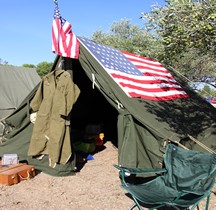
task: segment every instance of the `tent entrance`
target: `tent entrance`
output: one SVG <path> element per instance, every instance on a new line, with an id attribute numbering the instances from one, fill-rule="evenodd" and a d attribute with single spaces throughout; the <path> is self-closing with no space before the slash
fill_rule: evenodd
<path id="1" fill-rule="evenodd" d="M 117 121 L 118 113 L 116 109 L 110 105 L 110 104 L 103 95 L 98 89 L 97 87 L 92 88 L 92 81 L 88 77 L 80 64 L 78 60 L 74 60 L 72 59 L 68 59 L 70 63 L 63 68 L 67 69 L 72 69 L 71 73 L 74 83 L 77 84 L 81 92 L 76 102 L 73 107 L 71 114 L 71 135 L 72 141 L 80 140 L 85 133 L 86 127 L 90 125 L 94 128 L 101 127 L 101 131 L 103 132 L 105 136 L 104 141 L 110 141 L 117 146 Z M 70 66 L 71 60 L 72 60 L 72 66 Z"/>

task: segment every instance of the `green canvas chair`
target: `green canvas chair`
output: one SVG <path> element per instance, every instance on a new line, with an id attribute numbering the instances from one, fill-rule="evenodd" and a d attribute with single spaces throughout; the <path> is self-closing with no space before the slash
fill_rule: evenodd
<path id="1" fill-rule="evenodd" d="M 164 157 L 164 169 L 147 169 L 129 168 L 113 165 L 120 170 L 120 177 L 122 181 L 121 187 L 131 195 L 135 203 L 129 208 L 130 210 L 136 207 L 141 210 L 143 206 L 152 209 L 157 209 L 161 207 L 171 207 L 175 209 L 180 209 L 184 208 L 189 209 L 194 209 L 202 200 L 206 198 L 206 209 L 208 209 L 211 191 L 215 183 L 216 157 L 216 154 L 207 153 L 189 150 L 177 146 L 173 144 L 168 144 Z M 156 174 L 149 180 L 141 183 L 136 181 L 140 179 L 146 180 L 148 178 L 141 178 L 140 174 Z M 136 177 L 133 182 L 129 181 L 134 176 Z"/>

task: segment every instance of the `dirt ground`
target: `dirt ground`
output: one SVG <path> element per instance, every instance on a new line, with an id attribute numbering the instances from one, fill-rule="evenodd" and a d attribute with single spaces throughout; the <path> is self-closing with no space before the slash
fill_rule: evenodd
<path id="1" fill-rule="evenodd" d="M 0 185 L 0 210 L 14 210 L 29 209 L 34 210 L 39 209 L 48 210 L 127 210 L 132 203 L 132 201 L 119 186 L 120 182 L 117 169 L 112 166 L 117 163 L 117 149 L 113 146 L 111 142 L 107 142 L 104 150 L 94 155 L 94 160 L 88 161 L 82 169 L 73 176 L 61 177 L 55 177 L 42 173 L 37 174 L 33 179 L 27 180 L 12 186 Z M 213 193 L 210 203 L 209 210 L 216 210 L 216 195 Z M 203 201 L 200 206 L 200 210 L 204 210 Z M 215 192 L 216 187 L 214 189 Z"/>

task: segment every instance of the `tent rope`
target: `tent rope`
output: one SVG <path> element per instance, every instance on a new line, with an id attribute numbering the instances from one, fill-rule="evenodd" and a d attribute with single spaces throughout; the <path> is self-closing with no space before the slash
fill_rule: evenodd
<path id="1" fill-rule="evenodd" d="M 200 146 L 206 150 L 211 153 L 216 154 L 216 152 L 211 149 L 199 141 L 193 137 L 189 135 L 188 136 L 188 137 Z"/>
<path id="2" fill-rule="evenodd" d="M 206 150 L 211 153 L 216 154 L 216 152 L 215 152 L 211 149 L 199 141 L 193 137 L 189 135 L 188 136 L 188 137 L 200 146 Z M 178 71 L 171 66 L 168 67 L 170 68 L 181 76 L 185 79 L 190 82 L 194 82 L 190 80 Z M 205 92 L 207 93 L 206 90 Z"/>
<path id="3" fill-rule="evenodd" d="M 174 141 L 174 142 L 183 148 L 187 150 L 190 150 L 188 148 L 179 142 L 178 141 Z"/>
<path id="4" fill-rule="evenodd" d="M 183 78 L 188 81 L 188 82 L 193 83 L 193 81 L 189 79 L 178 71 L 174 68 L 171 66 L 169 66 L 167 67 L 171 69 L 178 74 Z M 203 90 L 207 95 L 211 96 L 211 94 L 206 91 L 203 89 Z"/>

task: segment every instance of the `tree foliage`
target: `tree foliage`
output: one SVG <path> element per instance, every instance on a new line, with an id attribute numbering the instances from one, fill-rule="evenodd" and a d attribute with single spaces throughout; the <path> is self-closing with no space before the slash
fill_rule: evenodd
<path id="1" fill-rule="evenodd" d="M 216 94 L 216 90 L 211 89 L 208 85 L 205 86 L 200 90 L 197 92 L 205 98 L 208 98 L 212 96 L 215 96 Z"/>
<path id="2" fill-rule="evenodd" d="M 215 11 L 216 5 L 216 0 L 201 1 L 203 0 L 196 1 L 190 0 L 167 0 L 167 5 L 164 7 L 154 7 L 150 13 L 143 13 L 142 16 L 146 30 L 153 31 L 159 35 L 164 46 L 164 52 L 163 62 L 171 66 L 175 69 L 180 72 L 186 77 L 193 81 L 195 80 L 207 82 L 212 82 L 216 76 L 216 15 Z"/>
<path id="3" fill-rule="evenodd" d="M 153 58 L 156 59 L 160 56 L 163 51 L 162 46 L 159 39 L 144 30 L 137 25 L 132 25 L 128 19 L 122 19 L 118 22 L 116 22 L 112 24 L 110 28 L 108 33 L 105 33 L 100 30 L 95 32 L 92 37 L 92 40 L 96 41 L 99 43 L 116 48 L 122 50 L 140 55 Z"/>
<path id="4" fill-rule="evenodd" d="M 24 64 L 21 66 L 28 68 L 34 68 L 37 67 L 33 64 Z"/>
<path id="5" fill-rule="evenodd" d="M 38 63 L 36 67 L 37 69 L 37 71 L 39 75 L 41 78 L 47 74 L 51 69 L 53 64 L 52 62 L 48 62 L 45 61 Z"/>

